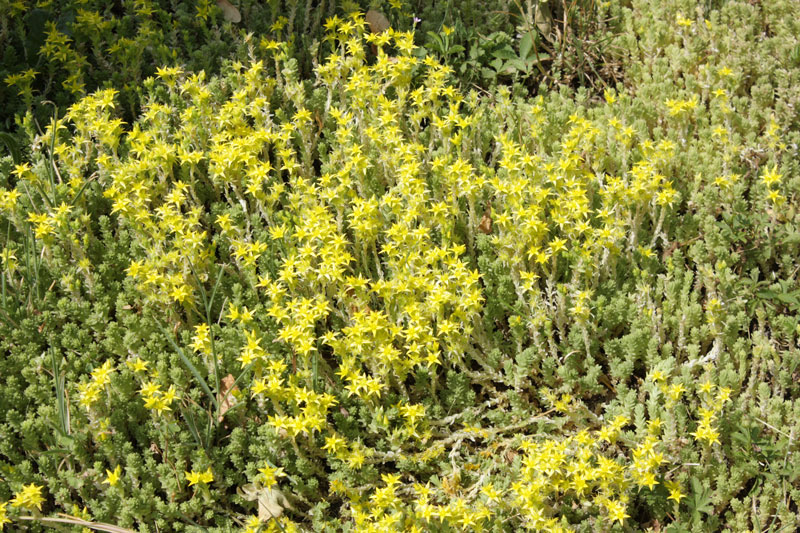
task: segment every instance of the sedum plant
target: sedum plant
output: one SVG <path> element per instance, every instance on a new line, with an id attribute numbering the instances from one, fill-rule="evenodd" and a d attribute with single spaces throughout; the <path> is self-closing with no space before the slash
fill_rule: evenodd
<path id="1" fill-rule="evenodd" d="M 734 1 L 708 13 L 692 2 L 635 2 L 619 11 L 631 31 L 618 39 L 627 53 L 626 79 L 599 98 L 584 90 L 544 91 L 532 99 L 511 88 L 484 95 L 457 87 L 448 66 L 418 52 L 411 32 L 370 33 L 359 11 L 325 22 L 330 53 L 305 80 L 288 44 L 265 39 L 263 58 L 254 43 L 247 61 L 230 61 L 217 78 L 166 65 L 145 81 L 141 116 L 130 126 L 122 121 L 116 89 L 97 90 L 32 138 L 31 163 L 3 163 L 3 327 L 9 331 L 3 400 L 6 427 L 19 427 L 1 448 L 0 525 L 73 508 L 72 517 L 147 531 L 199 529 L 377 531 L 672 529 L 796 527 L 798 469 L 794 467 L 797 400 L 796 201 L 794 78 L 791 49 L 795 5 L 787 1 L 761 7 Z M 755 39 L 755 13 L 771 23 L 772 38 Z M 23 423 L 21 405 L 42 415 Z"/>

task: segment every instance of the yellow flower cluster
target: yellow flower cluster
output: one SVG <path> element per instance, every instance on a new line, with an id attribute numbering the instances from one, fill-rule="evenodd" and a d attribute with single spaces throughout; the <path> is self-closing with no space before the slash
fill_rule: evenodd
<path id="1" fill-rule="evenodd" d="M 74 94 L 83 94 L 85 86 L 84 79 L 84 71 L 87 66 L 88 61 L 70 45 L 71 39 L 65 34 L 58 30 L 55 22 L 49 21 L 47 25 L 47 33 L 43 46 L 39 49 L 39 53 L 53 64 L 63 67 L 69 73 L 62 82 L 63 88 Z"/>
<path id="2" fill-rule="evenodd" d="M 113 201 L 112 211 L 130 223 L 137 244 L 144 252 L 145 259 L 131 262 L 128 274 L 138 284 L 149 301 L 166 305 L 176 301 L 189 307 L 193 302 L 192 267 L 196 268 L 201 279 L 211 251 L 205 231 L 200 231 L 200 210 L 187 207 L 190 185 L 177 180 L 167 185 L 164 179 L 173 177 L 172 166 L 186 151 L 170 144 L 163 138 L 168 134 L 170 109 L 156 102 L 145 110 L 142 123 L 135 125 L 127 138 L 131 155 L 147 155 L 141 158 L 121 160 L 117 153 L 123 122 L 110 116 L 115 108 L 116 90 L 105 89 L 85 98 L 70 108 L 67 118 L 75 125 L 77 135 L 68 143 L 58 143 L 55 150 L 70 177 L 70 183 L 76 192 L 86 183 L 82 178 L 92 159 L 96 159 L 99 177 L 105 188 L 104 195 Z M 188 165 L 196 164 L 197 158 L 184 159 Z"/>
<path id="3" fill-rule="evenodd" d="M 697 394 L 702 404 L 698 409 L 699 419 L 696 429 L 691 434 L 697 441 L 707 446 L 715 443 L 719 444 L 719 430 L 714 427 L 713 423 L 721 412 L 725 404 L 730 401 L 732 390 L 727 387 L 719 387 L 707 378 L 697 386 Z M 667 399 L 666 408 L 671 409 L 678 403 L 687 391 L 686 387 L 680 383 L 667 384 L 664 372 L 657 370 L 651 374 L 650 379 L 656 383 L 660 392 L 665 395 Z"/>
<path id="4" fill-rule="evenodd" d="M 9 216 L 17 205 L 17 201 L 21 193 L 15 189 L 8 190 L 4 189 L 0 191 L 0 211 Z"/>
<path id="5" fill-rule="evenodd" d="M 670 99 L 666 100 L 665 104 L 668 110 L 670 116 L 678 116 L 687 115 L 697 108 L 699 101 L 697 96 L 692 97 L 694 98 L 684 100 Z"/>
<path id="6" fill-rule="evenodd" d="M 140 390 L 141 395 L 144 400 L 144 406 L 148 409 L 155 411 L 159 416 L 165 411 L 171 411 L 170 404 L 179 397 L 173 384 L 165 392 L 159 384 L 152 381 L 150 381 L 143 384 Z"/>
<path id="7" fill-rule="evenodd" d="M 0 502 L 0 531 L 3 531 L 5 524 L 11 523 L 11 520 L 7 516 L 7 508 L 8 502 Z"/>
<path id="8" fill-rule="evenodd" d="M 521 447 L 524 453 L 521 479 L 512 483 L 511 488 L 514 504 L 520 507 L 530 526 L 537 529 L 552 527 L 557 522 L 548 516 L 551 503 L 564 494 L 571 492 L 578 496 L 591 496 L 595 504 L 606 509 L 611 522 L 617 521 L 622 522 L 626 517 L 627 490 L 631 481 L 651 489 L 656 485 L 655 474 L 664 457 L 656 451 L 657 441 L 653 438 L 648 438 L 632 451 L 632 463 L 625 465 L 605 456 L 602 452 L 605 443 L 614 443 L 622 427 L 628 423 L 627 417 L 619 416 L 595 432 L 581 431 L 576 435 L 562 441 L 548 440 L 541 442 L 524 441 Z"/>
<path id="9" fill-rule="evenodd" d="M 32 84 L 38 72 L 33 69 L 26 69 L 26 70 L 7 76 L 4 81 L 9 86 L 17 86 L 18 95 L 22 97 L 29 102 L 32 98 Z"/>
<path id="10" fill-rule="evenodd" d="M 159 373 L 155 369 L 148 371 L 148 362 L 137 356 L 130 360 L 126 361 L 126 365 L 137 377 L 141 385 L 139 393 L 144 401 L 144 407 L 155 412 L 157 416 L 161 416 L 165 411 L 172 411 L 171 406 L 174 401 L 180 397 L 174 385 L 170 385 L 167 390 L 163 390 L 163 386 L 156 381 L 159 377 Z"/>
<path id="11" fill-rule="evenodd" d="M 767 197 L 772 205 L 779 206 L 786 202 L 786 198 L 777 187 L 772 187 L 780 184 L 782 176 L 783 175 L 777 172 L 777 166 L 773 166 L 772 168 L 765 168 L 765 169 L 761 177 L 762 181 L 767 188 Z"/>
<path id="12" fill-rule="evenodd" d="M 7 515 L 8 513 L 7 508 L 9 503 L 12 507 L 24 509 L 31 511 L 41 512 L 45 498 L 42 494 L 44 487 L 31 483 L 22 486 L 21 490 L 17 491 L 12 499 L 7 502 L 0 502 L 0 531 L 3 531 L 5 524 L 9 524 L 13 522 Z"/>
<path id="13" fill-rule="evenodd" d="M 189 472 L 185 472 L 185 476 L 188 481 L 190 486 L 198 484 L 206 485 L 214 481 L 214 477 L 210 466 L 206 471 L 201 472 L 193 471 Z"/>
<path id="14" fill-rule="evenodd" d="M 331 432 L 329 436 L 325 437 L 325 443 L 321 448 L 327 452 L 329 459 L 336 459 L 345 463 L 350 469 L 357 470 L 362 468 L 367 458 L 373 456 L 373 450 L 367 447 L 358 441 L 347 442 L 348 440 L 335 432 Z M 350 494 L 343 487 L 342 492 Z"/>
<path id="15" fill-rule="evenodd" d="M 690 434 L 698 441 L 705 445 L 709 446 L 715 443 L 719 444 L 719 432 L 712 424 L 716 419 L 723 407 L 730 399 L 731 389 L 724 387 L 718 387 L 708 379 L 699 385 L 698 389 L 698 393 L 701 399 L 702 405 L 698 410 L 700 417 L 696 430 Z M 716 388 L 716 394 L 713 393 Z"/>
<path id="16" fill-rule="evenodd" d="M 16 492 L 14 497 L 8 502 L 14 507 L 24 508 L 24 509 L 41 511 L 42 505 L 45 499 L 42 493 L 44 487 L 31 483 L 27 485 L 24 485 L 20 491 Z"/>
<path id="17" fill-rule="evenodd" d="M 91 372 L 91 380 L 85 383 L 79 384 L 77 387 L 80 395 L 79 400 L 80 405 L 88 410 L 95 404 L 100 401 L 100 396 L 105 390 L 106 386 L 110 383 L 111 377 L 115 371 L 113 363 L 110 359 L 105 361 L 102 365 Z"/>
<path id="18" fill-rule="evenodd" d="M 561 502 L 574 497 L 604 511 L 609 523 L 624 522 L 628 516 L 629 491 L 634 486 L 652 491 L 659 482 L 659 468 L 666 460 L 658 435 L 659 419 L 650 424 L 652 433 L 644 437 L 626 456 L 622 451 L 628 444 L 616 444 L 623 428 L 630 422 L 627 416 L 618 415 L 595 431 L 581 430 L 571 437 L 536 440 L 524 437 L 516 450 L 507 449 L 504 455 L 520 456 L 518 473 L 501 488 L 495 482 L 480 482 L 471 487 L 462 484 L 462 476 L 458 469 L 435 486 L 414 483 L 413 487 L 417 497 L 410 507 L 398 493 L 400 474 L 382 474 L 386 486 L 376 489 L 365 502 L 358 493 L 337 480 L 331 490 L 349 498 L 353 520 L 361 531 L 422 531 L 436 529 L 442 523 L 463 531 L 479 531 L 487 519 L 510 511 L 522 518 L 525 527 L 535 530 L 568 531 L 561 521 L 557 510 Z M 672 499 L 679 501 L 683 496 L 677 483 L 671 481 L 666 483 Z M 467 426 L 463 433 L 486 439 L 490 438 L 489 432 Z M 344 440 L 331 438 L 326 441 L 326 448 L 330 451 L 341 449 Z M 485 448 L 487 460 L 496 454 L 499 442 Z M 561 398 L 557 402 L 570 402 L 570 398 Z"/>
<path id="19" fill-rule="evenodd" d="M 268 417 L 269 423 L 279 431 L 286 431 L 290 436 L 294 437 L 301 433 L 311 434 L 316 431 L 320 431 L 327 427 L 326 417 L 329 409 L 336 401 L 332 395 L 325 393 L 316 393 L 305 388 L 291 384 L 282 391 L 284 397 L 288 398 L 297 414 L 296 416 L 281 414 L 282 410 L 277 406 L 275 410 L 279 413 Z M 272 404 L 277 405 L 275 400 Z"/>

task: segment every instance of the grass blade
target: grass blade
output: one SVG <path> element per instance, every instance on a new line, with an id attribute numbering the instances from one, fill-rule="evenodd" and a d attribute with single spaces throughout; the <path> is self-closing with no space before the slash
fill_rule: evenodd
<path id="1" fill-rule="evenodd" d="M 206 380 L 202 376 L 192 362 L 188 358 L 172 337 L 172 335 L 168 332 L 159 324 L 158 325 L 172 346 L 176 351 L 184 363 L 203 389 L 216 409 L 219 410 L 219 405 Z"/>

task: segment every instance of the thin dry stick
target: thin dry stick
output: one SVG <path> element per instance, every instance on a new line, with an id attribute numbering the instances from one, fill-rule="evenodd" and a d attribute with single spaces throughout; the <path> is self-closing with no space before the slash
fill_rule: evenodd
<path id="1" fill-rule="evenodd" d="M 58 514 L 64 518 L 21 516 L 17 518 L 20 520 L 35 521 L 71 524 L 111 533 L 137 533 L 134 531 L 110 524 L 87 521 L 79 518 L 64 514 Z"/>

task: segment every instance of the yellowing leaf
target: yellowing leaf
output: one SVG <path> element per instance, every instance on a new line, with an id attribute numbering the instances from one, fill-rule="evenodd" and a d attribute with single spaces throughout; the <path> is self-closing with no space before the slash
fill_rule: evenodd
<path id="1" fill-rule="evenodd" d="M 238 387 L 234 387 L 232 391 L 231 389 L 236 381 L 232 374 L 229 374 L 221 380 L 221 389 L 218 400 L 220 403 L 219 422 L 222 422 L 225 414 L 237 401 L 233 393 L 239 391 Z"/>
<path id="2" fill-rule="evenodd" d="M 292 508 L 288 501 L 281 491 L 276 487 L 270 488 L 260 487 L 255 484 L 251 483 L 238 488 L 237 491 L 246 501 L 258 501 L 258 519 L 264 521 L 274 518 L 281 517 L 284 509 L 291 509 Z"/>

